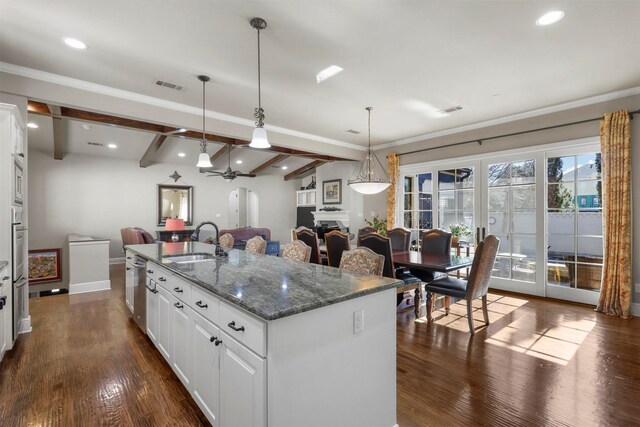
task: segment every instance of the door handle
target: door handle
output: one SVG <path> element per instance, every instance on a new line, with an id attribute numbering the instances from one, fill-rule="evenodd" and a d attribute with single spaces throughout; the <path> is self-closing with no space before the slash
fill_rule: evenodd
<path id="1" fill-rule="evenodd" d="M 486 237 L 486 228 L 484 227 L 482 227 L 482 239 L 483 241 Z"/>
<path id="2" fill-rule="evenodd" d="M 244 326 L 236 327 L 235 325 L 235 321 L 233 321 L 229 323 L 228 326 L 229 327 L 235 331 L 245 331 L 245 330 Z"/>
<path id="3" fill-rule="evenodd" d="M 177 293 L 183 293 L 183 290 L 178 287 L 175 287 L 173 290 Z"/>
<path id="4" fill-rule="evenodd" d="M 183 305 L 178 302 L 177 302 L 173 305 L 177 308 L 181 309 L 185 306 Z"/>
<path id="5" fill-rule="evenodd" d="M 208 304 L 203 304 L 202 301 L 198 301 L 194 303 L 196 304 L 196 305 L 201 308 L 207 308 L 208 306 Z"/>

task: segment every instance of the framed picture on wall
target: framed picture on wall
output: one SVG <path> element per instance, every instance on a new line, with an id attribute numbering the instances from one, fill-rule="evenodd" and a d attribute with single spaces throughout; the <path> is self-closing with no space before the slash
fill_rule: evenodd
<path id="1" fill-rule="evenodd" d="M 61 249 L 59 248 L 53 249 L 29 250 L 28 257 L 28 273 L 29 284 L 58 281 L 62 280 L 60 255 Z"/>
<path id="2" fill-rule="evenodd" d="M 342 186 L 342 179 L 336 179 L 334 180 L 329 180 L 323 181 L 322 189 L 323 199 L 323 204 L 341 204 Z"/>

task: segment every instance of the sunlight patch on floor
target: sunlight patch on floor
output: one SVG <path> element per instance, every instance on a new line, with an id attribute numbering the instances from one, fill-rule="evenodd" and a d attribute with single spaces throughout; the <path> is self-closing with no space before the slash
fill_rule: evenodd
<path id="1" fill-rule="evenodd" d="M 581 319 L 565 319 L 561 316 L 554 324 L 541 326 L 536 325 L 536 317 L 524 316 L 508 325 L 486 340 L 485 342 L 562 365 L 566 365 L 574 356 L 580 345 L 584 341 L 595 326 L 595 316 Z"/>

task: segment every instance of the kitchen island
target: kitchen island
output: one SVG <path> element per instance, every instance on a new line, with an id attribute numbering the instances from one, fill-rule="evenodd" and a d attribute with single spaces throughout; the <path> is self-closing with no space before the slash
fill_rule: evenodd
<path id="1" fill-rule="evenodd" d="M 147 260 L 147 334 L 184 384 L 213 425 L 328 426 L 394 426 L 396 417 L 395 288 L 403 282 L 382 277 L 353 274 L 330 267 L 253 254 L 239 250 L 231 250 L 226 257 L 215 257 L 213 246 L 195 242 L 127 246 L 128 251 Z"/>

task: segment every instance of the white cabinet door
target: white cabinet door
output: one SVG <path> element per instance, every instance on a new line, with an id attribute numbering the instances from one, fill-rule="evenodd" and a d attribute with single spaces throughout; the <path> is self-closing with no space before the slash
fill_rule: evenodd
<path id="1" fill-rule="evenodd" d="M 135 278 L 135 269 L 131 263 L 126 263 L 125 266 L 126 271 L 125 272 L 125 301 L 128 308 L 133 313 L 134 284 Z"/>
<path id="2" fill-rule="evenodd" d="M 157 347 L 168 363 L 172 366 L 173 351 L 172 346 L 173 342 L 172 337 L 172 317 L 173 309 L 172 300 L 175 298 L 166 289 L 161 286 L 157 286 L 155 290 L 158 290 L 157 299 L 157 331 L 156 335 L 157 341 Z"/>
<path id="3" fill-rule="evenodd" d="M 218 425 L 219 411 L 220 385 L 220 364 L 219 360 L 221 347 L 220 332 L 218 328 L 198 314 L 194 314 L 194 319 L 192 331 L 193 354 L 192 365 L 194 374 L 192 378 L 192 395 L 199 406 L 212 425 Z"/>
<path id="4" fill-rule="evenodd" d="M 174 297 L 171 302 L 173 307 L 171 323 L 173 344 L 173 366 L 174 370 L 187 389 L 191 391 L 190 379 L 191 381 L 191 337 L 193 310 L 184 303 Z"/>
<path id="5" fill-rule="evenodd" d="M 222 341 L 220 363 L 220 426 L 224 427 L 231 426 L 266 426 L 266 381 L 265 360 L 257 356 L 222 331 L 221 336 Z"/>
<path id="6" fill-rule="evenodd" d="M 157 335 L 158 313 L 158 292 L 156 284 L 152 279 L 147 278 L 146 301 L 146 319 L 147 335 L 157 347 Z"/>
<path id="7" fill-rule="evenodd" d="M 0 310 L 0 360 L 1 360 L 8 345 L 7 341 L 8 339 L 7 331 L 4 331 L 11 320 L 11 307 L 9 306 L 8 291 L 10 288 L 10 280 L 8 274 L 8 269 L 3 269 L 0 273 L 0 279 L 2 286 L 0 289 L 0 297 L 2 300 L 2 307 Z"/>

